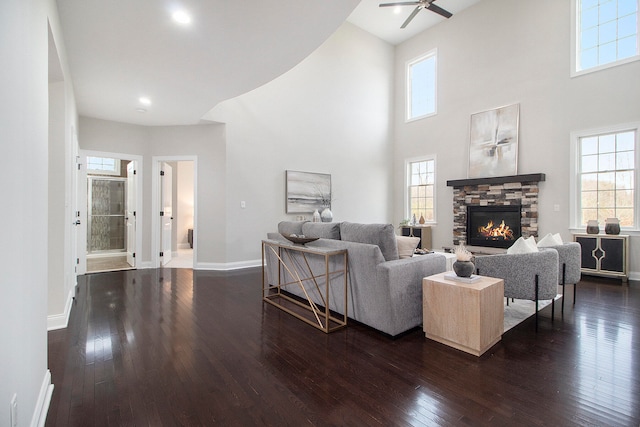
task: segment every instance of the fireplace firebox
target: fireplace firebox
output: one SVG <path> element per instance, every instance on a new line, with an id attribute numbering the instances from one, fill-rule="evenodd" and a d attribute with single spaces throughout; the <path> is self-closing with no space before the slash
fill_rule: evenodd
<path id="1" fill-rule="evenodd" d="M 466 230 L 467 238 L 467 245 L 502 248 L 509 248 L 521 235 L 521 205 L 511 205 L 473 206 L 469 205 L 467 208 L 467 226 Z"/>

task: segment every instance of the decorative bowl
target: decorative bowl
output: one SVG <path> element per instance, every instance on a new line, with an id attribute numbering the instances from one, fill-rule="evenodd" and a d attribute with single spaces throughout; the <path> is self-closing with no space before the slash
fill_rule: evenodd
<path id="1" fill-rule="evenodd" d="M 292 242 L 298 244 L 304 244 L 320 239 L 317 237 L 306 237 L 303 235 L 294 235 L 296 234 L 291 235 L 283 234 L 283 237 Z"/>

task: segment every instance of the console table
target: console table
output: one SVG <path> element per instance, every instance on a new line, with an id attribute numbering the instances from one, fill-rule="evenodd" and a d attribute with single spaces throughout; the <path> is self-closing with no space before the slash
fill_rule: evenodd
<path id="1" fill-rule="evenodd" d="M 347 287 L 348 275 L 347 250 L 316 247 L 308 247 L 303 245 L 270 240 L 262 240 L 262 267 L 263 273 L 262 282 L 263 301 L 268 303 L 315 327 L 327 333 L 346 327 L 347 323 Z M 331 281 L 333 276 L 343 276 L 344 293 L 344 313 L 339 317 L 333 315 L 329 308 Z M 268 254 L 273 255 L 278 261 L 278 267 L 277 282 L 271 285 L 266 278 L 265 262 Z M 318 273 L 311 270 L 307 257 L 320 257 L 324 259 L 324 271 Z M 288 286 L 299 286 L 307 300 L 295 298 L 283 292 L 282 288 Z M 313 293 L 321 299 L 321 305 L 316 304 L 309 293 Z"/>
<path id="2" fill-rule="evenodd" d="M 580 243 L 581 249 L 581 272 L 585 274 L 622 278 L 623 282 L 628 282 L 628 271 L 629 243 L 627 235 L 587 234 L 573 234 L 574 241 Z"/>
<path id="3" fill-rule="evenodd" d="M 446 272 L 423 278 L 423 328 L 426 337 L 441 343 L 477 356 L 480 356 L 500 340 L 504 329 L 504 283 L 502 279 L 480 276 L 478 280 L 471 283 L 449 280 L 446 276 L 451 273 Z"/>

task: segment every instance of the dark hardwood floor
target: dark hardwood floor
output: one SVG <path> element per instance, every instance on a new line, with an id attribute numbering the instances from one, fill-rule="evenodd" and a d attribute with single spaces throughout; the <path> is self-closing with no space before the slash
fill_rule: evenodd
<path id="1" fill-rule="evenodd" d="M 572 306 L 572 290 L 569 286 L 563 318 L 558 305 L 553 323 L 549 306 L 542 311 L 536 334 L 532 317 L 503 335 L 502 341 L 478 358 L 426 339 L 419 329 L 394 340 L 355 322 L 346 329 L 327 335 L 261 301 L 261 271 L 257 269 L 226 273 L 171 269 L 158 269 L 100 273 L 81 277 L 68 329 L 49 332 L 49 362 L 54 388 L 46 426 L 197 426 L 201 425 L 346 426 L 456 426 L 460 425 L 553 426 L 640 426 L 640 285 L 622 286 L 619 281 L 584 277 L 578 288 L 576 306 Z"/>

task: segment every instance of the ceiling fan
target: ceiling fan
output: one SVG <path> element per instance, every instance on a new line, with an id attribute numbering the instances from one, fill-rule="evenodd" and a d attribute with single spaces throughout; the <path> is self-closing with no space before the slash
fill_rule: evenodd
<path id="1" fill-rule="evenodd" d="M 450 18 L 453 14 L 433 4 L 435 0 L 416 0 L 418 1 L 401 2 L 385 3 L 379 4 L 379 7 L 407 6 L 417 6 L 404 22 L 401 27 L 402 29 L 406 27 L 417 14 L 421 9 L 427 9 L 440 15 L 446 18 Z"/>

